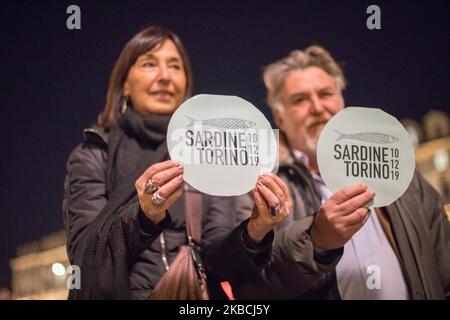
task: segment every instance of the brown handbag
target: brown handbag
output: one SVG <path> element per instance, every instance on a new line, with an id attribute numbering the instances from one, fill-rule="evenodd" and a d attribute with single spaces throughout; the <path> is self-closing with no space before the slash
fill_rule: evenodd
<path id="1" fill-rule="evenodd" d="M 154 300 L 209 300 L 206 283 L 206 276 L 197 247 L 201 244 L 202 214 L 203 216 L 202 194 L 191 189 L 187 189 L 185 193 L 186 234 L 188 244 L 180 246 L 179 252 L 170 266 L 168 271 L 162 277 L 147 299 Z"/>

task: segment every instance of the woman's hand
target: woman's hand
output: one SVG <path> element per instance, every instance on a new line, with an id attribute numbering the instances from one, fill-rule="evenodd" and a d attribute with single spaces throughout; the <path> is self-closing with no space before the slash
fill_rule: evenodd
<path id="1" fill-rule="evenodd" d="M 140 177 L 139 177 L 135 183 L 141 209 L 144 213 L 154 224 L 158 224 L 166 216 L 166 209 L 170 207 L 181 195 L 183 192 L 183 167 L 181 163 L 171 160 L 162 162 L 151 165 Z"/>
<path id="2" fill-rule="evenodd" d="M 253 194 L 255 201 L 255 206 L 247 226 L 247 230 L 250 237 L 254 242 L 258 243 L 263 240 L 267 233 L 271 231 L 274 227 L 288 216 L 292 205 L 287 186 L 281 178 L 274 174 L 264 174 L 259 177 L 256 186 L 253 190 Z"/>

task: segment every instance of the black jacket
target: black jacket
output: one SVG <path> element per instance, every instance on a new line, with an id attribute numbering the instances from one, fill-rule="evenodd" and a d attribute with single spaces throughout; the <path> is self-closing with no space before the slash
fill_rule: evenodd
<path id="1" fill-rule="evenodd" d="M 293 159 L 288 157 L 280 176 L 287 183 L 293 203 L 291 215 L 278 226 L 275 236 L 271 263 L 257 274 L 235 285 L 235 294 L 238 298 L 287 299 L 297 298 L 304 299 L 340 299 L 337 285 L 335 268 L 343 251 L 336 251 L 324 260 L 315 255 L 309 232 L 319 205 L 314 199 L 321 199 L 305 166 L 298 164 L 301 178 L 293 174 Z M 443 299 L 445 293 L 450 293 L 450 223 L 446 217 L 440 196 L 425 180 L 419 173 L 416 171 L 410 185 L 404 194 L 392 204 L 385 208 L 399 252 L 410 299 Z M 241 199 L 241 214 L 249 214 L 253 205 L 251 199 Z"/>
<path id="2" fill-rule="evenodd" d="M 75 148 L 68 160 L 63 204 L 64 220 L 68 238 L 67 246 L 70 263 L 85 266 L 81 270 L 82 288 L 71 298 L 88 299 L 146 299 L 153 288 L 166 270 L 164 259 L 170 264 L 176 256 L 179 246 L 186 243 L 184 209 L 184 199 L 183 195 L 170 209 L 166 218 L 157 225 L 150 222 L 141 211 L 138 201 L 126 198 L 110 199 L 106 191 L 108 152 L 108 134 L 98 128 L 91 128 L 84 131 L 84 142 Z M 242 232 L 245 228 L 245 222 L 239 227 L 233 210 L 234 197 L 216 197 L 204 195 L 203 205 L 202 254 L 209 259 L 230 267 L 218 269 L 216 275 L 210 274 L 208 282 L 211 298 L 222 298 L 217 280 L 226 276 L 238 276 L 257 271 L 259 267 L 253 263 L 254 252 L 242 245 Z M 114 219 L 102 221 L 101 212 L 112 205 L 116 213 Z M 105 261 L 109 259 L 105 270 L 95 270 L 97 261 Z M 92 240 L 101 243 L 90 251 L 89 246 Z M 107 249 L 100 251 L 107 257 L 97 257 L 99 246 Z M 96 228 L 94 238 L 86 239 L 92 236 L 90 228 Z M 86 260 L 91 261 L 89 265 L 83 264 Z M 266 247 L 267 256 L 271 247 Z"/>

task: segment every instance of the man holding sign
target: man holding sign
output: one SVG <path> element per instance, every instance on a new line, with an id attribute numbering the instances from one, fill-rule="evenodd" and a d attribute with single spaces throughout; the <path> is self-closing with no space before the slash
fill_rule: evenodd
<path id="1" fill-rule="evenodd" d="M 442 202 L 438 194 L 412 167 L 410 176 L 384 164 L 391 159 L 394 167 L 397 158 L 388 159 L 391 148 L 393 157 L 400 157 L 391 145 L 398 142 L 398 137 L 371 130 L 356 130 L 358 123 L 348 123 L 346 133 L 335 130 L 323 139 L 334 142 L 330 154 L 335 160 L 324 161 L 334 169 L 327 180 L 319 168 L 318 150 L 319 136 L 330 119 L 344 108 L 342 91 L 345 87 L 345 80 L 341 69 L 326 50 L 317 46 L 312 46 L 303 51 L 295 50 L 286 57 L 266 67 L 264 71 L 264 81 L 268 91 L 268 103 L 272 110 L 275 122 L 280 129 L 280 167 L 279 174 L 288 185 L 293 204 L 291 215 L 276 228 L 272 261 L 258 276 L 233 284 L 236 298 L 305 298 L 328 299 L 443 299 L 450 290 L 450 223 L 446 220 Z M 376 208 L 367 208 L 389 194 L 395 183 L 405 177 L 404 188 L 395 198 Z M 336 189 L 329 183 L 347 175 L 355 182 Z M 240 205 L 240 214 L 248 214 L 252 207 L 251 198 L 244 198 Z M 367 112 L 365 118 L 377 125 L 378 119 Z M 378 189 L 369 182 L 384 178 Z"/>

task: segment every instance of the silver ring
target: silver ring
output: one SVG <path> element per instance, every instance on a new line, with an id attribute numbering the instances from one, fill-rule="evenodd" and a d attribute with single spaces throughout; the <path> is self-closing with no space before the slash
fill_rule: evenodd
<path id="1" fill-rule="evenodd" d="M 151 178 L 149 179 L 148 179 L 144 187 L 144 192 L 148 194 L 153 194 L 159 187 L 157 183 Z"/>
<path id="2" fill-rule="evenodd" d="M 157 193 L 159 192 L 154 192 L 152 196 L 152 202 L 155 207 L 158 207 L 162 205 L 166 200 L 166 199 L 162 197 Z"/>
<path id="3" fill-rule="evenodd" d="M 270 207 L 270 213 L 273 219 L 275 219 L 277 217 L 281 210 L 281 205 L 280 203 L 278 204 Z"/>

